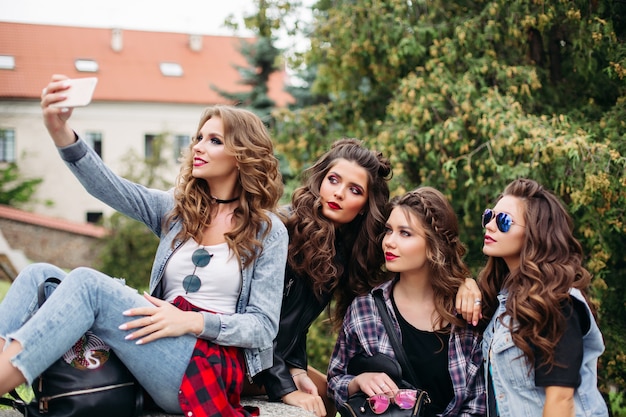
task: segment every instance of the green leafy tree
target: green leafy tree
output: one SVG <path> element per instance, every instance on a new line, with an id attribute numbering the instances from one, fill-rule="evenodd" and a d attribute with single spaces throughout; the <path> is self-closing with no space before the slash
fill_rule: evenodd
<path id="1" fill-rule="evenodd" d="M 0 204 L 12 206 L 18 206 L 31 201 L 37 188 L 42 181 L 42 178 L 25 179 L 20 172 L 16 163 L 10 163 L 5 166 L 0 168 Z"/>
<path id="2" fill-rule="evenodd" d="M 600 362 L 601 388 L 607 392 L 610 386 L 626 387 L 626 314 L 626 294 L 622 277 L 626 271 L 626 257 L 622 249 L 626 243 L 626 126 L 624 120 L 626 97 L 626 59 L 625 28 L 626 3 L 611 0 L 558 2 L 542 1 L 482 1 L 322 0 L 317 2 L 308 63 L 319 69 L 312 90 L 330 99 L 302 109 L 282 109 L 276 112 L 275 136 L 293 171 L 298 172 L 327 149 L 330 142 L 342 136 L 357 136 L 389 155 L 394 167 L 393 187 L 396 195 L 419 185 L 434 185 L 448 196 L 462 221 L 462 237 L 469 247 L 468 262 L 475 272 L 483 263 L 479 214 L 513 178 L 532 177 L 554 191 L 568 206 L 587 256 L 586 265 L 594 275 L 592 298 L 599 307 L 599 322 L 606 340 L 606 351 Z"/>
<path id="3" fill-rule="evenodd" d="M 140 290 L 147 290 L 152 264 L 158 243 L 156 236 L 141 223 L 118 213 L 114 213 L 104 223 L 106 228 L 111 231 L 110 235 L 105 239 L 105 243 L 97 261 L 97 268 L 108 275 L 125 279 L 127 285 Z"/>

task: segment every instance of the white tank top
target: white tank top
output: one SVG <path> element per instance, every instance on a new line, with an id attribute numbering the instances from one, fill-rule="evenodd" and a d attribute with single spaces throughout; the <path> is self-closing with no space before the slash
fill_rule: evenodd
<path id="1" fill-rule="evenodd" d="M 202 246 L 196 243 L 193 239 L 189 239 L 174 252 L 167 263 L 163 277 L 164 287 L 164 297 L 166 301 L 171 302 L 178 296 L 182 296 L 197 307 L 218 313 L 227 314 L 233 314 L 236 310 L 236 305 L 242 285 L 242 277 L 238 261 L 230 250 L 227 243 L 207 246 Z M 203 248 L 212 256 L 210 262 L 205 266 L 195 266 L 192 260 L 192 255 L 198 248 Z M 186 276 L 194 274 L 200 278 L 200 288 L 195 292 L 186 292 L 182 282 Z"/>

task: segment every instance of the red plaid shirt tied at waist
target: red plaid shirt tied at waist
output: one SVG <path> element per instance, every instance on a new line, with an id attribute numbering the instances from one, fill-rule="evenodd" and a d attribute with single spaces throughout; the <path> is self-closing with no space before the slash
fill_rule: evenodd
<path id="1" fill-rule="evenodd" d="M 240 400 L 245 376 L 245 362 L 241 348 L 230 346 L 221 346 L 204 339 L 197 339 L 195 347 L 189 364 L 183 377 L 179 393 L 179 400 L 182 410 L 187 417 L 240 417 L 259 416 L 260 412 L 257 407 L 245 407 L 240 404 Z M 203 311 L 179 296 L 172 302 L 175 306 L 184 311 Z"/>

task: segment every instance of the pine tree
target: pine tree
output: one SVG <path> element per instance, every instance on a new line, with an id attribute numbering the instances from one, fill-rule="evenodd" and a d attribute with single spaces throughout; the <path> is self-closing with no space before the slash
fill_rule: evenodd
<path id="1" fill-rule="evenodd" d="M 240 51 L 247 61 L 248 66 L 235 66 L 241 75 L 240 83 L 248 87 L 247 91 L 241 92 L 229 92 L 213 87 L 222 96 L 252 111 L 268 123 L 270 114 L 275 105 L 274 101 L 268 96 L 268 83 L 270 75 L 278 69 L 281 52 L 275 45 L 276 40 L 273 34 L 274 29 L 278 27 L 279 23 L 267 16 L 273 3 L 265 0 L 258 0 L 258 11 L 254 14 L 245 17 L 245 27 L 257 35 L 255 40 L 241 40 Z"/>

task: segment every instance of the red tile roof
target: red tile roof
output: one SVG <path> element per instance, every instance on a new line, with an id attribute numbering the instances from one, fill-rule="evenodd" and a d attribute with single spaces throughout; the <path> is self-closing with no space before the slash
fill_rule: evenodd
<path id="1" fill-rule="evenodd" d="M 45 227 L 49 229 L 53 229 L 81 235 L 89 236 L 98 238 L 103 237 L 109 232 L 103 227 L 88 223 L 77 223 L 66 220 L 45 216 L 20 210 L 9 206 L 0 205 L 0 218 L 16 221 L 23 223 Z"/>
<path id="2" fill-rule="evenodd" d="M 189 46 L 189 35 L 176 33 L 122 30 L 122 49 L 118 53 L 111 48 L 112 29 L 59 26 L 0 22 L 0 55 L 12 55 L 15 59 L 15 70 L 0 69 L 0 98 L 39 98 L 41 91 L 53 73 L 62 73 L 72 78 L 97 76 L 99 80 L 93 100 L 129 101 L 202 104 L 226 103 L 225 99 L 212 89 L 214 85 L 228 92 L 245 91 L 247 87 L 238 84 L 240 75 L 234 65 L 247 66 L 247 62 L 239 51 L 240 42 L 254 40 L 250 38 L 199 35 L 203 41 L 201 51 L 194 51 Z M 284 106 L 293 99 L 283 90 L 286 77 L 284 70 L 273 74 L 270 80 L 270 96 L 278 106 Z M 171 62 L 181 64 L 184 73 L 182 77 L 167 77 L 162 75 L 159 66 L 160 62 Z M 94 59 L 100 67 L 97 73 L 78 72 L 75 68 L 75 59 Z"/>

